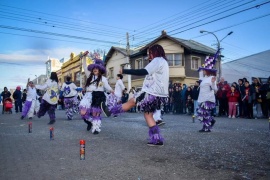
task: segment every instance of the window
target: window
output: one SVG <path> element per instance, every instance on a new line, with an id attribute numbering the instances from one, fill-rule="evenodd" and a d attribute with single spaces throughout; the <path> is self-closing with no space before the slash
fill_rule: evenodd
<path id="1" fill-rule="evenodd" d="M 112 67 L 113 68 L 109 68 L 110 78 L 114 78 L 114 68 Z"/>
<path id="2" fill-rule="evenodd" d="M 174 53 L 176 54 L 166 54 L 166 55 L 168 62 L 169 66 L 182 66 L 182 54 L 178 53 Z"/>
<path id="3" fill-rule="evenodd" d="M 135 62 L 135 69 L 142 69 L 143 67 L 143 59 L 137 59 Z"/>
<path id="4" fill-rule="evenodd" d="M 191 61 L 191 69 L 196 70 L 199 68 L 200 63 L 198 62 L 200 62 L 200 58 L 198 57 L 196 57 L 192 56 Z"/>

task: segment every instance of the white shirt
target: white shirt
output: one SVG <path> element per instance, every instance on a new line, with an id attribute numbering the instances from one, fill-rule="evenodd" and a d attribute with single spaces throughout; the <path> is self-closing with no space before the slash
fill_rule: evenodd
<path id="1" fill-rule="evenodd" d="M 120 79 L 118 79 L 115 86 L 115 95 L 118 97 L 122 97 L 123 91 L 125 88 L 125 87 L 122 80 Z"/>
<path id="2" fill-rule="evenodd" d="M 86 91 L 100 91 L 104 92 L 105 90 L 108 91 L 112 91 L 112 89 L 108 83 L 108 82 L 106 77 L 102 76 L 101 82 L 100 80 L 98 87 L 96 84 L 96 82 L 95 82 L 91 84 L 87 87 L 86 86 Z M 97 77 L 98 76 L 94 76 L 91 82 L 95 80 Z"/>
<path id="3" fill-rule="evenodd" d="M 43 96 L 43 99 L 49 103 L 50 104 L 57 104 L 58 100 L 58 96 L 59 90 L 57 82 L 53 81 L 50 79 L 48 79 L 44 85 L 37 85 L 35 86 L 37 89 L 46 90 L 46 92 Z"/>
<path id="4" fill-rule="evenodd" d="M 153 95 L 163 97 L 168 97 L 169 74 L 169 67 L 167 61 L 162 57 L 155 57 L 145 68 L 143 68 L 147 70 L 148 74 L 145 78 L 145 79 L 143 83 L 142 91 L 146 92 Z"/>
<path id="5" fill-rule="evenodd" d="M 61 91 L 63 91 L 63 96 L 66 97 L 73 97 L 78 95 L 76 94 L 78 94 L 76 90 L 77 88 L 77 86 L 73 83 L 68 84 L 64 83 L 62 86 Z"/>
<path id="6" fill-rule="evenodd" d="M 198 79 L 202 80 L 200 84 L 200 92 L 198 98 L 198 102 L 201 103 L 207 101 L 214 102 L 214 103 L 216 102 L 215 97 L 215 91 L 217 90 L 216 81 L 213 83 L 212 84 L 211 80 L 213 76 L 207 76 L 203 77 L 203 72 L 201 71 L 199 72 L 200 78 Z"/>
<path id="7" fill-rule="evenodd" d="M 27 90 L 27 94 L 26 101 L 30 101 L 38 99 L 37 98 L 37 94 L 35 86 L 34 88 L 33 88 L 29 86 L 28 86 Z"/>

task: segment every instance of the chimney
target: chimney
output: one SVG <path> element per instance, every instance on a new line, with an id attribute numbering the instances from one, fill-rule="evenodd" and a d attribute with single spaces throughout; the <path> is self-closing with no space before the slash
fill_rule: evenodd
<path id="1" fill-rule="evenodd" d="M 164 30 L 162 30 L 161 34 L 163 35 L 167 35 L 167 32 Z"/>

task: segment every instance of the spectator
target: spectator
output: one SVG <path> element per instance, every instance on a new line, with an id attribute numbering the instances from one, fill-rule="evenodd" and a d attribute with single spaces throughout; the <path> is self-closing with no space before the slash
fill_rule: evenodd
<path id="1" fill-rule="evenodd" d="M 4 91 L 1 93 L 2 99 L 2 105 L 3 103 L 2 110 L 2 114 L 4 114 L 4 102 L 6 98 L 10 98 L 11 94 L 8 90 L 7 87 L 4 87 Z"/>
<path id="2" fill-rule="evenodd" d="M 19 111 L 22 112 L 22 96 L 21 87 L 19 86 L 17 86 L 15 92 L 13 94 L 13 98 L 15 102 L 15 112 L 18 113 Z"/>
<path id="3" fill-rule="evenodd" d="M 244 116 L 243 103 L 242 99 L 244 98 L 245 94 L 245 86 L 243 82 L 244 82 L 243 79 L 239 79 L 238 82 L 238 90 L 240 94 L 239 99 L 238 97 L 239 112 L 239 117 L 243 117 Z"/>
<path id="4" fill-rule="evenodd" d="M 126 103 L 127 102 L 129 98 L 129 94 L 127 93 L 127 89 L 125 88 L 123 92 L 122 97 L 121 99 L 122 103 Z"/>
<path id="5" fill-rule="evenodd" d="M 230 92 L 229 90 L 227 94 L 228 102 L 229 109 L 228 114 L 228 118 L 235 118 L 236 116 L 236 112 L 237 110 L 236 106 L 238 102 L 239 94 L 240 93 L 236 90 L 235 86 L 232 85 L 231 88 Z"/>
<path id="6" fill-rule="evenodd" d="M 22 103 L 24 104 L 26 100 L 27 94 L 27 93 L 26 89 L 23 90 L 22 99 Z"/>
<path id="7" fill-rule="evenodd" d="M 242 98 L 243 102 L 244 112 L 244 116 L 249 119 L 253 119 L 254 118 L 253 113 L 253 105 L 255 98 L 255 92 L 251 85 L 250 87 L 249 81 L 246 81 L 245 84 L 245 95 L 243 99 Z"/>
<path id="8" fill-rule="evenodd" d="M 187 112 L 187 110 L 186 107 L 187 109 L 186 104 L 186 94 L 187 88 L 186 84 L 183 84 L 183 87 L 181 93 L 182 105 L 183 113 L 186 114 Z"/>
<path id="9" fill-rule="evenodd" d="M 255 99 L 254 104 L 257 112 L 255 117 L 258 118 L 262 118 L 263 114 L 262 116 L 262 110 L 261 105 L 262 101 L 261 92 L 259 91 L 261 87 L 261 83 L 260 83 L 258 78 L 254 78 L 253 81 L 252 85 L 251 85 L 252 87 L 255 91 Z"/>
<path id="10" fill-rule="evenodd" d="M 261 94 L 262 98 L 262 111 L 264 116 L 269 118 L 270 121 L 270 75 L 267 81 L 267 83 L 263 84 L 261 88 L 260 89 Z"/>
<path id="11" fill-rule="evenodd" d="M 196 81 L 194 86 L 192 90 L 192 98 L 194 106 L 194 116 L 198 116 L 197 115 L 198 102 L 197 102 L 200 90 L 200 85 L 199 87 L 200 82 L 198 81 Z"/>
<path id="12" fill-rule="evenodd" d="M 227 82 L 227 80 L 226 82 L 222 76 L 220 79 L 220 81 L 217 85 L 218 89 L 217 93 L 217 97 L 219 102 L 219 116 L 225 115 L 226 117 L 228 113 L 228 108 L 227 93 L 230 89 L 230 87 Z"/>

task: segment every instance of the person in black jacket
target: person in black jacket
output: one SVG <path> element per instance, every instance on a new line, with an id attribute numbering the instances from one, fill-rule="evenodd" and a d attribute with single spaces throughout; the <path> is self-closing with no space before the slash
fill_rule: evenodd
<path id="1" fill-rule="evenodd" d="M 23 90 L 22 99 L 22 103 L 24 104 L 26 100 L 27 96 L 27 90 L 25 89 Z"/>
<path id="2" fill-rule="evenodd" d="M 267 81 L 267 83 L 264 83 L 259 90 L 261 94 L 262 104 L 262 112 L 264 117 L 269 117 L 270 120 L 270 75 Z"/>
<path id="3" fill-rule="evenodd" d="M 3 106 L 2 107 L 2 114 L 4 114 L 4 101 L 6 98 L 10 98 L 11 94 L 8 90 L 7 87 L 4 87 L 4 91 L 1 93 Z"/>
<path id="4" fill-rule="evenodd" d="M 194 106 L 194 116 L 198 116 L 197 115 L 198 102 L 197 102 L 200 90 L 200 85 L 199 87 L 200 82 L 198 81 L 196 81 L 192 91 L 192 98 Z"/>
<path id="5" fill-rule="evenodd" d="M 16 89 L 13 94 L 13 98 L 15 102 L 15 112 L 18 113 L 19 111 L 22 112 L 22 94 L 20 86 L 17 86 Z"/>

